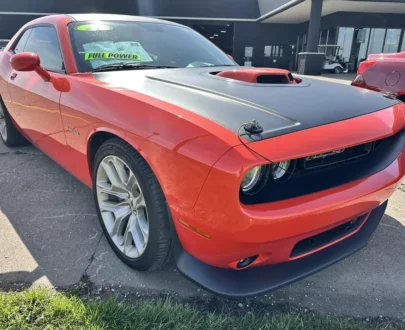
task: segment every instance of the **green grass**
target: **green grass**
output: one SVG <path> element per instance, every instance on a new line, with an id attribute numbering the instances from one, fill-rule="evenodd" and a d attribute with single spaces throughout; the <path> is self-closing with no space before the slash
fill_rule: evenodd
<path id="1" fill-rule="evenodd" d="M 301 314 L 297 312 L 269 315 L 263 312 L 240 312 L 225 311 L 212 313 L 199 311 L 198 307 L 176 302 L 170 299 L 153 301 L 141 301 L 134 303 L 121 303 L 115 300 L 83 301 L 78 297 L 41 290 L 28 290 L 21 292 L 0 293 L 0 329 L 4 330 L 9 329 L 118 329 L 134 329 L 138 330 L 149 329 L 200 329 L 205 330 L 238 329 L 300 329 L 304 330 L 319 329 L 331 330 L 336 329 L 405 329 L 403 324 L 388 321 L 368 322 L 356 319 L 320 316 L 309 313 Z"/>

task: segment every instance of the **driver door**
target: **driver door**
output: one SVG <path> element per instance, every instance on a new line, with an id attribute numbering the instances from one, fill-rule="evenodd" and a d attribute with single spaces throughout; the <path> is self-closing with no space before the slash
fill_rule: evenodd
<path id="1" fill-rule="evenodd" d="M 10 111 L 17 123 L 23 130 L 26 136 L 38 147 L 61 164 L 66 156 L 66 141 L 62 121 L 59 103 L 62 92 L 57 90 L 52 83 L 44 81 L 35 71 L 29 72 L 19 72 L 12 70 L 8 79 L 8 83 L 11 100 Z M 54 78 L 64 77 L 64 66 L 59 43 L 56 31 L 53 26 L 48 25 L 46 26 L 37 26 L 23 32 L 22 36 L 14 49 L 14 53 L 25 52 L 32 52 L 39 55 L 42 67 L 49 71 Z"/>

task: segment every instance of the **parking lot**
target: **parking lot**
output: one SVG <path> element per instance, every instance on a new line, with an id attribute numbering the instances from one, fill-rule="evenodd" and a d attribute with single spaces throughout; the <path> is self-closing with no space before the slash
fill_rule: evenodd
<path id="1" fill-rule="evenodd" d="M 212 295 L 199 288 L 178 274 L 173 264 L 169 264 L 165 269 L 150 273 L 136 272 L 125 266 L 113 253 L 103 235 L 96 215 L 91 191 L 37 149 L 31 145 L 16 149 L 9 149 L 0 142 L 0 288 L 7 289 L 22 286 L 42 286 L 64 288 L 68 289 L 78 285 L 90 287 L 93 292 L 135 296 L 165 292 L 184 297 L 196 297 L 210 299 Z M 291 286 L 255 299 L 260 304 L 283 306 L 287 304 L 308 310 L 345 315 L 377 317 L 381 315 L 405 320 L 405 286 L 404 275 L 405 253 L 405 183 L 399 187 L 391 200 L 386 214 L 375 236 L 366 248 L 342 262 Z M 251 300 L 240 301 L 239 307 L 246 309 Z"/>

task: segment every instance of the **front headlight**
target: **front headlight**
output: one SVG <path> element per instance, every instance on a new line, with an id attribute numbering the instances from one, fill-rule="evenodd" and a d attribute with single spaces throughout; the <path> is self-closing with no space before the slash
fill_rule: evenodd
<path id="1" fill-rule="evenodd" d="M 289 161 L 285 161 L 271 164 L 271 168 L 270 170 L 272 179 L 277 182 L 281 182 L 286 181 L 289 177 L 291 173 L 292 166 L 292 162 L 288 160 Z"/>
<path id="2" fill-rule="evenodd" d="M 253 194 L 258 192 L 263 186 L 264 185 L 268 175 L 268 167 L 269 166 L 266 165 L 262 166 L 257 166 L 249 170 L 245 175 L 242 180 L 241 185 L 241 191 L 247 194 Z"/>
<path id="3" fill-rule="evenodd" d="M 241 191 L 246 195 L 254 195 L 258 193 L 266 184 L 269 179 L 274 183 L 283 183 L 289 180 L 295 170 L 296 164 L 296 160 L 289 160 L 285 161 L 268 164 L 254 167 L 249 170 L 244 176 L 241 182 Z"/>

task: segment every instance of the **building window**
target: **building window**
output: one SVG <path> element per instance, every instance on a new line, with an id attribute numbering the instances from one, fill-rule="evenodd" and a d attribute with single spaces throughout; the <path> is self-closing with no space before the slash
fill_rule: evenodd
<path id="1" fill-rule="evenodd" d="M 354 29 L 355 28 L 341 27 L 339 28 L 337 45 L 340 46 L 340 55 L 342 59 L 343 57 L 344 62 L 348 62 L 350 58 L 351 50 L 353 41 Z"/>
<path id="2" fill-rule="evenodd" d="M 367 57 L 367 48 L 369 40 L 370 34 L 370 28 L 365 28 L 360 30 L 359 29 L 358 38 L 358 42 L 360 43 L 358 60 L 361 61 L 366 59 Z"/>
<path id="3" fill-rule="evenodd" d="M 336 45 L 337 43 L 336 36 L 337 38 L 337 28 L 335 27 L 328 29 L 328 40 L 327 44 L 330 45 Z"/>
<path id="4" fill-rule="evenodd" d="M 398 51 L 405 51 L 405 33 L 404 33 L 402 38 L 401 49 Z"/>
<path id="5" fill-rule="evenodd" d="M 383 49 L 383 53 L 393 53 L 398 51 L 400 37 L 401 33 L 401 29 L 387 29 L 384 45 Z"/>
<path id="6" fill-rule="evenodd" d="M 328 42 L 328 30 L 322 30 L 320 33 L 319 45 L 326 45 Z"/>
<path id="7" fill-rule="evenodd" d="M 354 32 L 354 28 L 345 28 L 341 27 L 343 28 L 339 28 L 338 40 L 337 43 L 340 48 L 339 54 L 343 60 L 344 62 L 348 62 L 350 57 L 350 53 L 352 49 L 353 37 Z"/>
<path id="8" fill-rule="evenodd" d="M 284 53 L 284 46 L 274 45 L 266 45 L 264 49 L 264 56 L 267 57 L 283 57 Z"/>
<path id="9" fill-rule="evenodd" d="M 368 54 L 375 54 L 382 53 L 384 40 L 386 30 L 384 29 L 373 29 L 371 30 L 369 46 L 368 50 Z"/>

